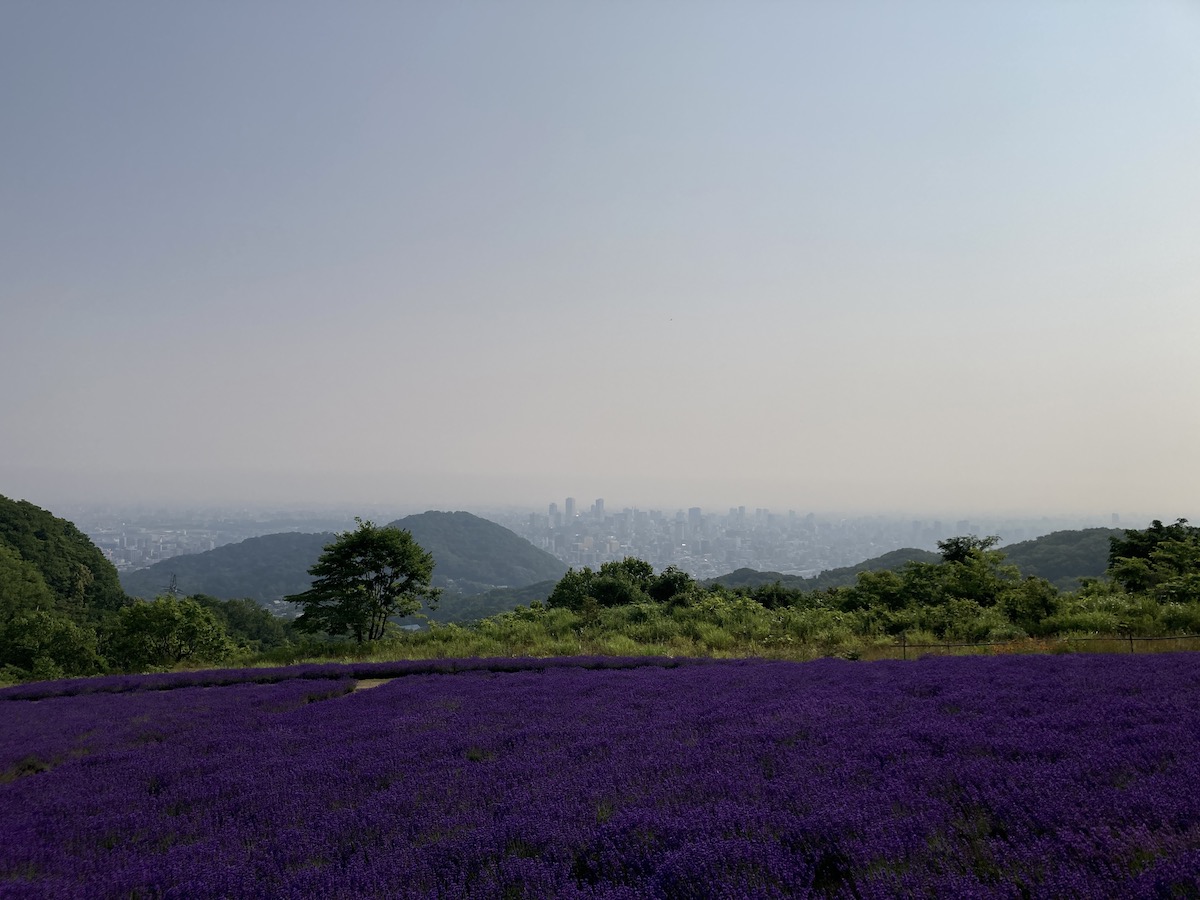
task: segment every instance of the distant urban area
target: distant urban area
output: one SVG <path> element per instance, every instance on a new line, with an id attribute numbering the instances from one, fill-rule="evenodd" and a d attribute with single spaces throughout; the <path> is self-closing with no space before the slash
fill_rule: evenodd
<path id="1" fill-rule="evenodd" d="M 938 541 L 958 534 L 999 535 L 1003 546 L 1059 530 L 1122 525 L 1119 513 L 1102 516 L 1071 515 L 1026 517 L 982 516 L 949 520 L 890 515 L 840 515 L 738 506 L 717 512 L 696 507 L 684 509 L 607 509 L 603 498 L 585 505 L 570 497 L 549 503 L 544 512 L 513 508 L 470 510 L 509 529 L 573 567 L 592 566 L 630 556 L 646 560 L 659 570 L 672 565 L 698 578 L 713 577 L 743 568 L 806 576 L 855 563 L 904 547 L 934 550 Z M 84 506 L 61 511 L 76 523 L 121 571 L 137 570 L 177 555 L 197 553 L 271 533 L 340 531 L 353 527 L 355 515 L 385 523 L 415 510 L 394 508 L 314 509 L 157 509 Z"/>
<path id="2" fill-rule="evenodd" d="M 594 566 L 631 555 L 649 561 L 659 570 L 672 565 L 702 580 L 743 568 L 805 576 L 856 563 L 902 547 L 936 550 L 937 541 L 964 534 L 999 534 L 1004 544 L 1025 540 L 1057 530 L 1119 525 L 1120 514 L 1097 517 L 974 518 L 949 521 L 892 516 L 841 516 L 791 510 L 776 512 L 766 508 L 733 507 L 717 513 L 697 507 L 675 510 L 625 508 L 609 512 L 600 498 L 583 509 L 573 497 L 563 503 L 551 502 L 546 511 L 491 518 L 572 566 Z"/>

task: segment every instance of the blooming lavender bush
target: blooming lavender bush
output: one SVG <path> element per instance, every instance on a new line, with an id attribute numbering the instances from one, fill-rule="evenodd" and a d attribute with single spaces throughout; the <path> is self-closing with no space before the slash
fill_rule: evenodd
<path id="1" fill-rule="evenodd" d="M 419 674 L 452 674 L 457 672 L 486 670 L 495 672 L 540 670 L 559 667 L 620 669 L 652 665 L 659 666 L 701 665 L 713 661 L 706 658 L 684 659 L 677 658 L 575 656 L 571 657 L 536 659 L 492 658 L 404 660 L 382 662 L 312 663 L 272 668 L 212 669 L 139 675 L 122 674 L 96 677 L 33 682 L 0 689 L 0 700 L 32 700 L 88 694 L 170 690 L 192 686 L 217 686 L 250 682 L 266 684 L 297 679 L 388 678 Z"/>
<path id="2" fill-rule="evenodd" d="M 864 664 L 832 660 L 806 664 L 745 661 L 690 665 L 519 660 L 441 663 L 443 670 L 352 666 L 360 678 L 404 674 L 379 688 L 347 695 L 347 674 L 279 678 L 273 683 L 98 694 L 0 702 L 0 897 L 697 897 L 850 896 L 1057 897 L 1196 896 L 1200 886 L 1200 665 L 1192 655 L 962 658 Z"/>

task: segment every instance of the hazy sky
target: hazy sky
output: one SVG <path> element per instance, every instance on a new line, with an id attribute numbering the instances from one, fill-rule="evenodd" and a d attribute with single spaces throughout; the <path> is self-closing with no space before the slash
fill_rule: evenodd
<path id="1" fill-rule="evenodd" d="M 1166 519 L 1200 512 L 1200 4 L 1188 1 L 870 2 L 72 2 L 5 0 L 0 16 L 0 492 L 48 506 L 72 500 L 383 502 L 451 508 L 605 497 L 608 504 L 880 510 L 1147 511 Z"/>

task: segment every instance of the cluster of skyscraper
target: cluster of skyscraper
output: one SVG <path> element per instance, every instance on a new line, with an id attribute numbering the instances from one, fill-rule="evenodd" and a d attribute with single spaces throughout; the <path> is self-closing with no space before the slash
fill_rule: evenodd
<path id="1" fill-rule="evenodd" d="M 789 511 L 780 515 L 765 508 L 730 507 L 726 513 L 706 513 L 700 506 L 671 512 L 626 507 L 618 512 L 607 512 L 603 499 L 597 499 L 585 510 L 570 496 L 563 504 L 549 503 L 546 514 L 530 513 L 525 519 L 502 522 L 535 544 L 571 565 L 596 567 L 607 561 L 632 556 L 646 560 L 660 570 L 672 564 L 700 578 L 714 577 L 743 567 L 786 574 L 812 575 L 827 569 L 848 566 L 905 546 L 935 550 L 938 539 L 967 534 L 999 534 L 1007 544 L 1061 529 L 1091 527 L 1110 524 L 1100 519 L 1059 518 L 958 520 L 953 523 L 880 516 L 839 517 Z"/>

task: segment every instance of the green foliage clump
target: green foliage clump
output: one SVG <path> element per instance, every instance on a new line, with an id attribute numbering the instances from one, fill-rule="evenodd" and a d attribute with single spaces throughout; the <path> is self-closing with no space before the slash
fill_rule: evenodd
<path id="1" fill-rule="evenodd" d="M 293 631 L 291 624 L 249 598 L 222 600 L 199 593 L 189 598 L 214 613 L 232 641 L 245 651 L 258 652 L 284 646 L 292 639 Z"/>
<path id="2" fill-rule="evenodd" d="M 1007 561 L 1017 566 L 1023 575 L 1039 577 L 1047 580 L 1062 591 L 1073 591 L 1081 587 L 1084 579 L 1101 577 L 1107 568 L 1111 538 L 1121 534 L 1120 529 L 1104 528 L 1086 529 L 1054 532 L 1036 539 L 1008 545 L 1004 549 Z"/>
<path id="3" fill-rule="evenodd" d="M 684 603 L 699 589 L 691 576 L 674 567 L 669 567 L 656 577 L 650 563 L 627 556 L 624 560 L 605 562 L 596 572 L 587 566 L 579 570 L 571 569 L 561 578 L 548 598 L 548 606 L 569 609 L 593 620 L 599 609 L 651 602 L 672 604 Z"/>
<path id="4" fill-rule="evenodd" d="M 0 626 L 0 660 L 7 669 L 11 680 L 40 680 L 100 674 L 106 670 L 106 663 L 99 653 L 97 632 L 92 628 L 73 622 L 67 617 L 45 610 L 30 610 L 16 615 Z"/>
<path id="5" fill-rule="evenodd" d="M 127 601 L 116 578 L 116 570 L 73 524 L 27 502 L 0 497 L 0 669 L 5 680 L 14 681 L 94 674 L 105 671 L 108 666 L 99 651 L 98 627 Z"/>
<path id="6" fill-rule="evenodd" d="M 1200 600 L 1200 527 L 1190 526 L 1186 519 L 1181 518 L 1168 526 L 1156 519 L 1146 530 L 1126 530 L 1123 538 L 1112 538 L 1109 555 L 1109 574 L 1113 580 L 1129 593 L 1146 593 L 1163 602 L 1187 602 Z"/>
<path id="7" fill-rule="evenodd" d="M 59 518 L 27 501 L 15 501 L 0 495 L 0 544 L 16 552 L 21 558 L 35 567 L 54 596 L 57 606 L 65 611 L 98 617 L 101 612 L 118 610 L 126 601 L 115 568 L 92 542 L 69 521 Z"/>
<path id="8" fill-rule="evenodd" d="M 320 559 L 309 570 L 313 578 L 312 587 L 305 592 L 285 598 L 304 609 L 294 624 L 298 630 L 310 633 L 322 632 L 335 636 L 350 634 L 358 644 L 379 639 L 386 633 L 389 618 L 413 614 L 420 608 L 422 602 L 435 603 L 439 591 L 431 586 L 434 558 L 418 544 L 409 532 L 392 526 L 377 526 L 372 522 L 359 519 L 356 530 L 343 533 L 325 547 Z"/>
<path id="9" fill-rule="evenodd" d="M 114 666 L 126 671 L 144 671 L 175 666 L 181 663 L 217 664 L 227 660 L 235 650 L 222 623 L 214 612 L 192 599 L 163 596 L 151 601 L 139 601 L 121 609 L 109 636 L 108 653 Z"/>

